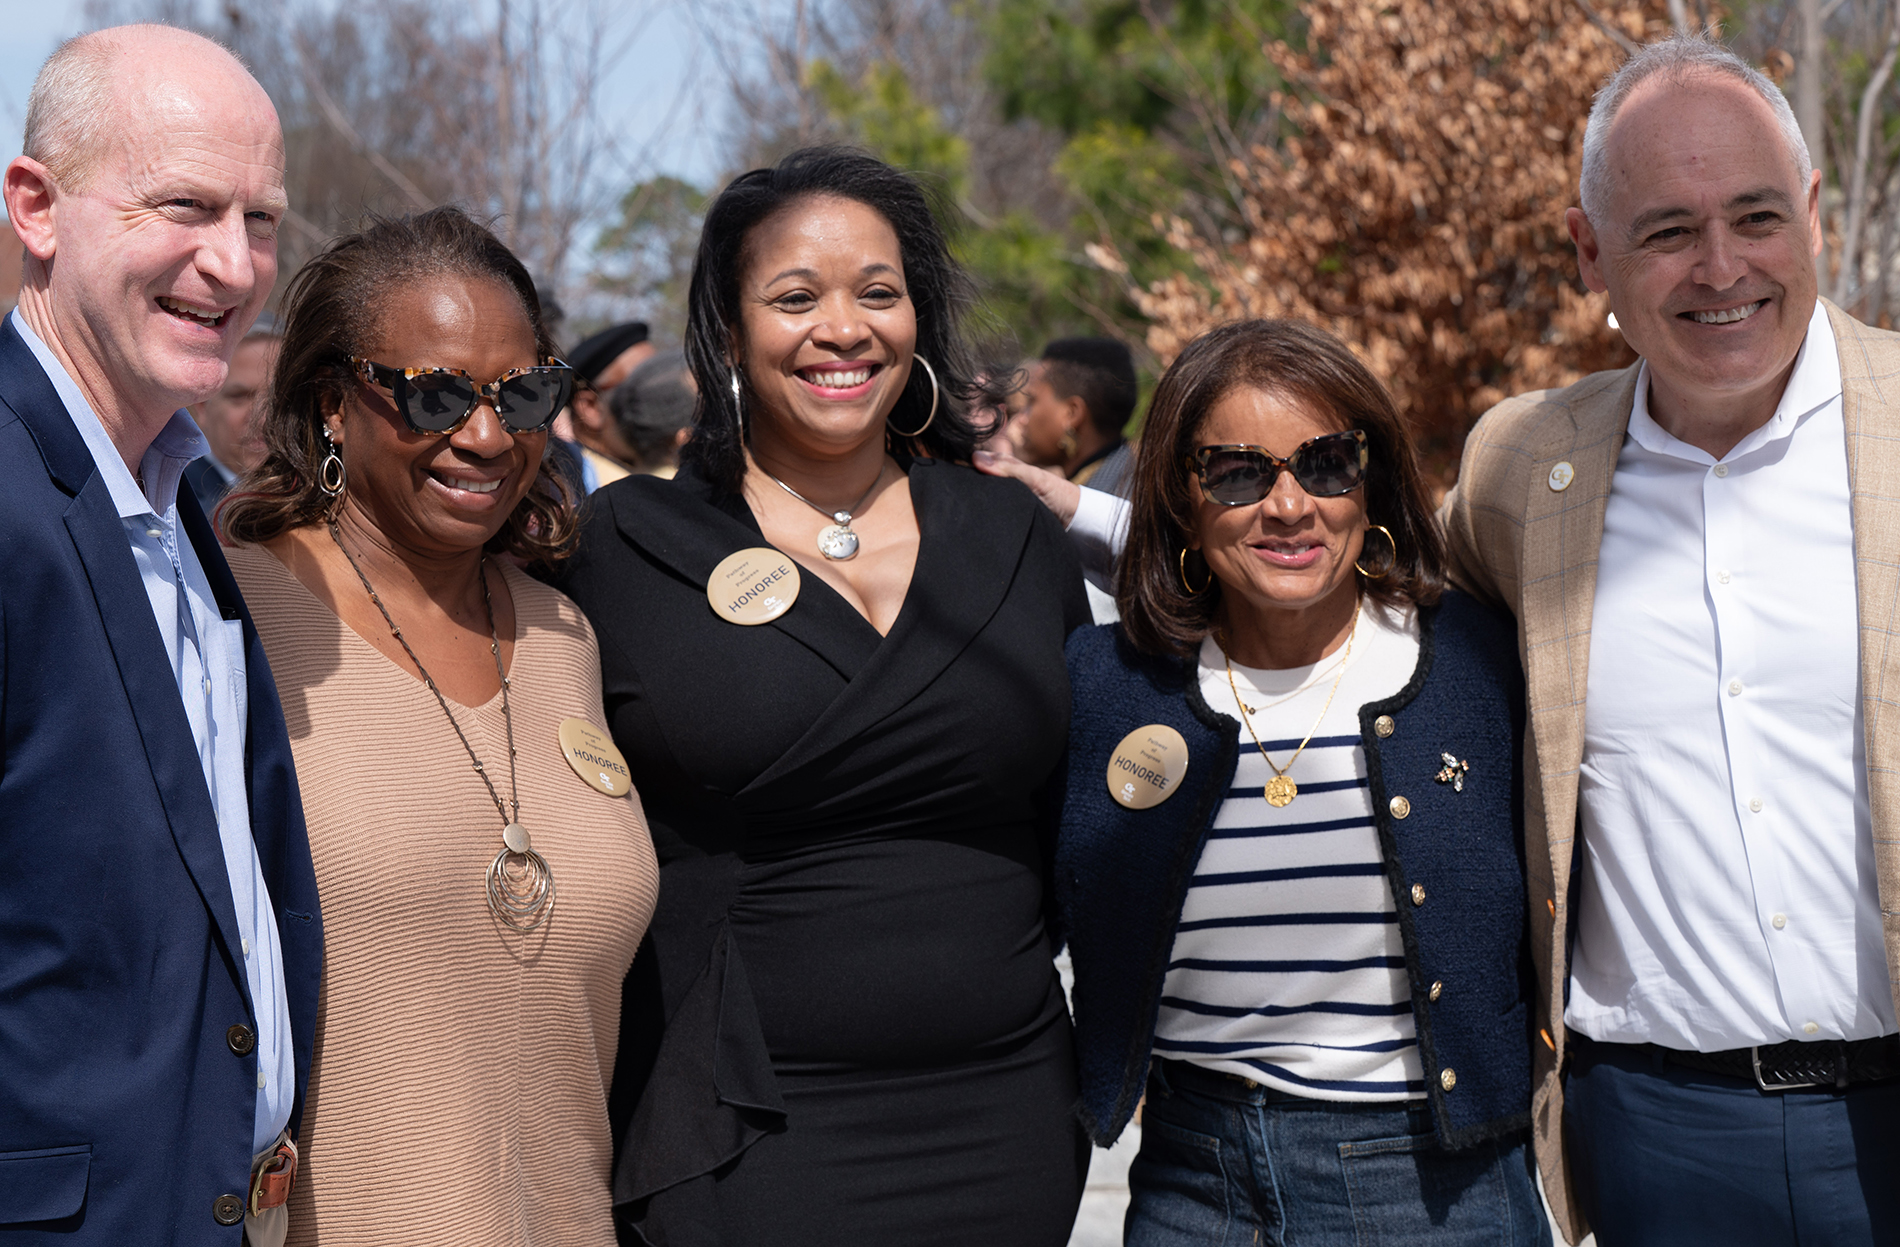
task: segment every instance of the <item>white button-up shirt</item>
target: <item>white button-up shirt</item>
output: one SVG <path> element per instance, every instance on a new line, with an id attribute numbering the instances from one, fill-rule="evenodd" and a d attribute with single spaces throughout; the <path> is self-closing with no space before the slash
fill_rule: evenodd
<path id="1" fill-rule="evenodd" d="M 209 448 L 186 412 L 176 412 L 141 460 L 142 490 L 74 380 L 16 309 L 13 324 L 45 372 L 87 446 L 115 504 L 171 666 L 209 790 L 234 903 L 248 990 L 255 1011 L 258 1071 L 253 1152 L 267 1148 L 287 1124 L 295 1094 L 293 1054 L 278 928 L 249 824 L 246 755 L 248 693 L 241 621 L 224 620 L 193 546 L 179 526 L 176 497 L 184 467 Z"/>
<path id="2" fill-rule="evenodd" d="M 1607 506 L 1593 613 L 1580 790 L 1583 852 L 1566 1024 L 1595 1039 L 1712 1051 L 1784 1041 L 1867 1038 L 1895 1031 L 1874 869 L 1859 686 L 1857 602 L 1839 358 L 1825 310 L 1818 305 L 1775 416 L 1718 460 L 1664 432 L 1647 411 L 1648 371 L 1644 364 Z"/>

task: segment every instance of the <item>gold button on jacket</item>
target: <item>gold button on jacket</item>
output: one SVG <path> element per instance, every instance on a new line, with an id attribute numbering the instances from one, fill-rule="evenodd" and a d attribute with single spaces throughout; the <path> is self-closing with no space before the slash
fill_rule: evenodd
<path id="1" fill-rule="evenodd" d="M 1425 902 L 1427 895 L 1425 887 L 1421 884 L 1415 882 L 1410 889 L 1411 900 L 1414 906 L 1422 906 Z"/>
<path id="2" fill-rule="evenodd" d="M 1374 721 L 1373 728 L 1375 735 L 1381 739 L 1390 738 L 1397 728 L 1394 720 L 1390 715 L 1380 715 Z"/>
<path id="3" fill-rule="evenodd" d="M 1411 804 L 1407 798 L 1401 795 L 1392 797 L 1389 803 L 1389 809 L 1392 816 L 1397 819 L 1403 819 L 1409 816 L 1411 809 Z"/>

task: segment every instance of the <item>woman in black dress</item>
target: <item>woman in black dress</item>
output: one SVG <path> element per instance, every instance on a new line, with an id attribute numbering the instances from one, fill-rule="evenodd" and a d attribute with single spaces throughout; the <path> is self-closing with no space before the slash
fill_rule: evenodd
<path id="1" fill-rule="evenodd" d="M 1024 488 L 970 471 L 972 368 L 956 329 L 968 290 L 916 185 L 861 153 L 816 148 L 736 179 L 709 209 L 691 283 L 688 357 L 700 390 L 698 424 L 677 479 L 629 478 L 601 490 L 565 587 L 590 615 L 600 639 L 608 720 L 645 805 L 663 870 L 659 907 L 629 984 L 614 1102 L 624 1126 L 614 1188 L 624 1222 L 650 1244 L 970 1244 L 1060 1247 L 1071 1229 L 1088 1157 L 1076 1120 L 1070 1027 L 1044 926 L 1050 823 L 1044 795 L 1064 747 L 1069 701 L 1062 642 L 1088 615 L 1077 563 L 1059 526 Z"/>

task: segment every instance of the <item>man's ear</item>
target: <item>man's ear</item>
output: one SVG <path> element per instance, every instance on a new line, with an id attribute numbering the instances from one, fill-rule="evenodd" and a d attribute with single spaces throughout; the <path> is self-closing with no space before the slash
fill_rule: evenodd
<path id="1" fill-rule="evenodd" d="M 1063 422 L 1065 429 L 1078 435 L 1089 422 L 1089 414 L 1085 400 L 1079 394 L 1063 400 L 1064 415 Z"/>
<path id="2" fill-rule="evenodd" d="M 1601 272 L 1599 243 L 1593 224 L 1580 208 L 1572 207 L 1566 210 L 1565 219 L 1566 228 L 1577 250 L 1580 274 L 1587 288 L 1594 292 L 1603 293 L 1608 289 Z"/>
<path id="3" fill-rule="evenodd" d="M 43 264 L 51 261 L 56 249 L 56 207 L 58 195 L 56 185 L 49 170 L 38 161 L 21 155 L 9 163 L 4 172 L 4 200 L 9 222 L 29 253 Z"/>

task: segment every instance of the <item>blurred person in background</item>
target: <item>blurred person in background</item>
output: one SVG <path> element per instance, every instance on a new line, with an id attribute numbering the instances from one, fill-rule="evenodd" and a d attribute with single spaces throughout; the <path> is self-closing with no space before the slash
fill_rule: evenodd
<path id="1" fill-rule="evenodd" d="M 274 318 L 265 312 L 237 348 L 225 383 L 216 393 L 188 408 L 210 450 L 187 466 L 183 477 L 209 518 L 236 479 L 260 465 L 266 452 L 262 438 L 260 400 L 266 392 L 281 341 Z"/>
<path id="2" fill-rule="evenodd" d="M 649 357 L 632 370 L 608 395 L 607 407 L 620 438 L 630 455 L 628 462 L 633 473 L 671 478 L 677 472 L 680 450 L 691 434 L 697 391 L 683 352 L 669 351 Z"/>
<path id="3" fill-rule="evenodd" d="M 266 92 L 225 48 L 184 30 L 145 24 L 101 30 L 63 43 L 34 79 L 21 154 L 5 167 L 5 214 L 24 251 L 19 307 L 0 324 L 0 829 L 8 867 L 0 877 L 0 1238 L 15 1244 L 282 1244 L 316 1015 L 324 936 L 289 739 L 265 652 L 212 529 L 179 477 L 206 444 L 183 408 L 215 393 L 276 280 L 277 227 L 285 212 L 281 126 Z"/>
<path id="4" fill-rule="evenodd" d="M 1014 448 L 1024 462 L 1059 471 L 1076 484 L 1125 498 L 1132 480 L 1133 453 L 1122 435 L 1138 401 L 1138 384 L 1132 357 L 1125 344 L 1109 338 L 1073 338 L 1052 341 L 1028 370 L 1020 416 L 1016 417 Z"/>
<path id="5" fill-rule="evenodd" d="M 639 456 L 608 408 L 607 398 L 640 364 L 653 357 L 657 349 L 650 340 L 648 326 L 643 322 L 628 322 L 609 327 L 583 340 L 569 355 L 577 380 L 568 413 L 583 467 L 582 481 L 587 494 L 635 471 Z"/>
<path id="6" fill-rule="evenodd" d="M 1386 391 L 1341 341 L 1297 322 L 1253 320 L 1227 324 L 1190 343 L 1157 386 L 1136 470 L 1131 527 L 1116 579 L 1122 623 L 1076 633 L 1067 649 L 1075 699 L 1056 871 L 1058 910 L 1073 962 L 1082 1119 L 1099 1146 L 1111 1145 L 1146 1094 L 1127 1223 L 1129 1247 L 1243 1247 L 1367 1242 L 1544 1247 L 1550 1236 L 1533 1178 L 1529 1138 L 1533 1025 L 1521 829 L 1522 686 L 1508 618 L 1444 587 L 1443 545 L 1407 431 Z"/>
<path id="7" fill-rule="evenodd" d="M 975 367 L 958 329 L 972 292 L 914 180 L 863 153 L 821 147 L 737 177 L 709 207 L 690 284 L 688 357 L 698 383 L 699 417 L 676 479 L 624 479 L 597 493 L 578 554 L 562 580 L 599 630 L 609 722 L 646 803 L 663 869 L 660 908 L 628 989 L 629 1026 L 613 1091 L 624 1132 L 614 1193 L 636 1241 L 801 1247 L 873 1244 L 1063 1247 L 1079 1202 L 1089 1149 L 1078 1124 L 1070 1028 L 1045 919 L 1052 812 L 1046 799 L 1065 741 L 1070 696 L 1061 643 L 1087 617 L 1075 557 L 1057 524 L 1026 490 L 970 471 Z"/>
<path id="8" fill-rule="evenodd" d="M 559 562 L 575 542 L 575 507 L 544 456 L 548 428 L 572 387 L 571 371 L 554 354 L 527 271 L 499 240 L 456 208 L 439 208 L 338 239 L 300 271 L 286 296 L 283 349 L 266 412 L 266 461 L 235 487 L 219 516 L 286 706 L 328 936 L 304 1141 L 305 1172 L 292 1197 L 291 1244 L 437 1243 L 611 1245 L 607 1095 L 621 1022 L 621 986 L 653 908 L 657 871 L 640 807 L 606 738 L 595 636 L 573 603 L 514 565 Z"/>

